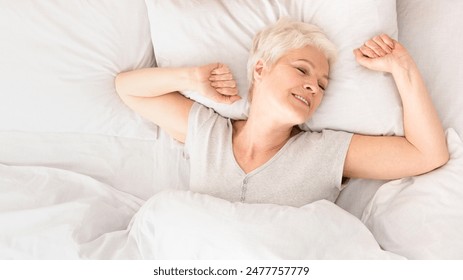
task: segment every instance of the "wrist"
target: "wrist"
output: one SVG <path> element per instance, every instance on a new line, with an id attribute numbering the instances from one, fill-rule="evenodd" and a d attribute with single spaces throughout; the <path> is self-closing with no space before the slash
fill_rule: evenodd
<path id="1" fill-rule="evenodd" d="M 403 94 L 408 94 L 413 92 L 417 92 L 418 88 L 420 92 L 426 92 L 424 84 L 419 70 L 415 64 L 411 63 L 412 64 L 408 64 L 398 65 L 392 73 L 395 82 L 399 90 L 400 95 L 403 97 Z"/>
<path id="2" fill-rule="evenodd" d="M 417 67 L 416 66 L 416 65 L 412 58 L 409 56 L 405 57 L 402 57 L 395 62 L 392 66 L 391 72 L 394 76 L 395 73 L 400 73 L 409 72 Z"/>
<path id="3" fill-rule="evenodd" d="M 192 91 L 196 90 L 197 86 L 197 80 L 196 75 L 197 77 L 196 71 L 197 73 L 196 67 L 186 67 L 182 69 L 183 74 L 183 78 L 182 80 L 184 81 L 182 87 L 182 91 Z"/>

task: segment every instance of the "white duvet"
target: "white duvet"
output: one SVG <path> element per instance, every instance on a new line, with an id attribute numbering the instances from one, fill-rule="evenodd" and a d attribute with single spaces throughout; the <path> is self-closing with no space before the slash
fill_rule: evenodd
<path id="1" fill-rule="evenodd" d="M 33 166 L 15 167 L 0 165 L 0 259 L 79 259 L 78 248 L 80 244 L 90 241 L 107 232 L 125 229 L 132 216 L 138 209 L 143 201 L 132 196 L 118 191 L 111 187 L 84 175 L 60 169 Z"/>
<path id="2" fill-rule="evenodd" d="M 0 224 L 2 228 L 0 238 L 0 259 L 77 259 L 81 258 L 102 259 L 320 259 L 388 259 L 401 257 L 382 250 L 366 227 L 355 217 L 328 201 L 319 201 L 300 208 L 271 205 L 256 205 L 233 203 L 207 196 L 183 191 L 164 191 L 157 194 L 146 202 L 131 195 L 121 192 L 90 177 L 69 171 L 45 167 L 0 165 Z"/>

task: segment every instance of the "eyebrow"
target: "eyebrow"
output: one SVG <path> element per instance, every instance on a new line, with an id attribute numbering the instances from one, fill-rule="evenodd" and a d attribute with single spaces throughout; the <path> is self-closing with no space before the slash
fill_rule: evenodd
<path id="1" fill-rule="evenodd" d="M 312 61 L 305 59 L 299 59 L 296 61 L 303 61 L 307 63 L 313 68 L 315 69 L 316 68 L 314 63 Z M 329 80 L 328 75 L 323 75 L 322 78 L 324 78 L 328 81 Z"/>

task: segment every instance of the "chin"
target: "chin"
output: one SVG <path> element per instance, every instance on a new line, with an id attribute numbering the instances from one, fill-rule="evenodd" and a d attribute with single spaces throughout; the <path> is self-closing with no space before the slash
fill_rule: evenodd
<path id="1" fill-rule="evenodd" d="M 309 109 L 308 111 L 307 108 L 304 108 L 307 110 L 301 111 L 303 110 L 297 110 L 294 115 L 294 118 L 297 124 L 301 124 L 306 122 L 310 120 L 313 114 L 313 111 Z"/>
<path id="2" fill-rule="evenodd" d="M 305 123 L 310 120 L 310 116 L 299 116 L 299 117 L 294 119 L 293 125 L 296 125 L 297 126 Z"/>
<path id="3" fill-rule="evenodd" d="M 306 123 L 307 122 L 311 119 L 312 115 L 312 112 L 308 112 L 303 116 L 301 117 L 300 124 Z"/>
<path id="4" fill-rule="evenodd" d="M 292 110 L 287 111 L 287 120 L 292 120 L 289 122 L 293 125 L 299 125 L 305 123 L 311 119 L 313 112 L 306 109 L 307 110 L 301 110 L 301 108 L 294 108 L 294 107 L 290 109 Z"/>

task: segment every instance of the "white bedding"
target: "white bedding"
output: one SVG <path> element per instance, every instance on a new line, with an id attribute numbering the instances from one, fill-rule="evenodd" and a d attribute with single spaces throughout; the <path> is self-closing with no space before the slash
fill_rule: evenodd
<path id="1" fill-rule="evenodd" d="M 154 65 L 154 57 L 149 29 L 148 12 L 144 0 L 97 1 L 16 1 L 0 1 L 0 33 L 9 38 L 0 44 L 0 259 L 141 259 L 304 259 L 450 259 L 463 258 L 462 234 L 463 176 L 461 165 L 463 126 L 463 95 L 458 93 L 463 90 L 463 42 L 456 26 L 463 26 L 463 1 L 415 0 L 397 0 L 397 21 L 390 8 L 396 5 L 396 0 L 377 1 L 388 8 L 379 22 L 394 32 L 398 22 L 400 40 L 407 46 L 419 65 L 442 120 L 447 131 L 453 160 L 446 166 L 425 175 L 394 182 L 351 180 L 335 204 L 321 201 L 299 208 L 270 205 L 249 205 L 229 202 L 188 192 L 188 162 L 183 156 L 182 146 L 168 137 L 165 133 L 134 114 L 117 97 L 113 84 L 114 75 L 121 71 Z M 397 107 L 394 97 L 387 102 L 375 99 L 375 109 L 362 112 L 371 120 L 357 128 L 359 115 L 351 116 L 343 100 L 356 103 L 354 98 L 343 95 L 340 102 L 333 97 L 330 104 L 340 105 L 325 108 L 320 117 L 343 112 L 333 119 L 323 118 L 323 124 L 343 125 L 374 133 L 398 132 L 397 113 L 389 119 L 387 111 Z M 330 10 L 330 2 L 318 0 L 296 1 L 270 0 L 272 9 L 254 9 L 268 18 L 275 16 L 275 7 L 285 2 L 287 11 L 293 13 L 297 3 Z M 357 9 L 351 14 L 338 10 L 347 23 L 350 15 L 362 16 L 367 10 Z M 370 90 L 363 89 L 360 104 L 368 103 Z M 333 21 L 332 32 L 346 28 Z M 188 49 L 198 48 L 197 42 L 187 40 Z M 368 24 L 371 13 L 356 23 Z M 364 80 L 374 89 L 375 80 Z M 388 91 L 382 88 L 381 95 L 384 99 Z M 391 79 L 385 77 L 375 77 L 379 81 Z M 361 5 L 365 0 L 356 0 L 355 5 Z M 302 20 L 309 17 L 301 13 Z"/>
<path id="2" fill-rule="evenodd" d="M 0 259 L 78 259 L 82 258 L 101 259 L 179 259 L 305 259 L 378 259 L 399 258 L 399 256 L 382 251 L 368 229 L 356 218 L 332 203 L 322 201 L 299 209 L 273 205 L 256 205 L 236 204 L 210 197 L 173 189 L 182 189 L 183 183 L 171 170 L 170 177 L 163 177 L 168 170 L 162 168 L 162 163 L 153 161 L 153 157 L 146 157 L 146 153 L 163 152 L 163 157 L 176 156 L 182 149 L 160 132 L 157 142 L 96 135 L 79 135 L 63 133 L 50 133 L 0 132 L 0 146 L 11 148 L 0 150 L 0 158 L 4 164 L 0 164 L 0 222 L 2 229 L 0 236 Z M 143 165 L 151 173 L 143 173 L 138 169 Z M 324 229 L 322 236 L 312 228 Z"/>
<path id="3" fill-rule="evenodd" d="M 117 191 L 113 188 L 88 176 L 60 169 L 34 166 L 24 166 L 20 167 L 0 165 L 0 223 L 1 227 L 0 242 L 0 259 L 79 259 L 78 245 L 92 240 L 104 233 L 124 229 L 143 201 L 131 195 Z"/>
<path id="4" fill-rule="evenodd" d="M 463 195 L 463 143 L 455 131 L 451 128 L 447 133 L 447 140 L 451 158 L 446 165 L 436 170 L 424 175 L 393 181 L 382 185 L 364 211 L 362 219 L 383 248 L 411 259 L 463 259 Z"/>
<path id="5" fill-rule="evenodd" d="M 463 78 L 463 38 L 460 34 L 459 27 L 463 25 L 463 1 L 413 0 L 397 0 L 397 15 L 399 30 L 399 39 L 408 49 L 413 56 L 422 74 L 432 99 L 445 128 L 453 128 L 463 138 L 463 115 L 462 111 L 463 105 Z M 361 219 L 363 211 L 377 190 L 386 182 L 357 179 L 351 181 L 341 194 L 336 203 Z M 451 185 L 453 181 L 446 178 L 439 177 L 439 179 Z M 453 224 L 450 220 L 449 225 Z"/>
<path id="6" fill-rule="evenodd" d="M 14 130 L 40 132 L 67 132 L 151 139 L 155 137 L 153 126 L 126 108 L 121 101 L 114 96 L 114 77 L 119 72 L 153 65 L 154 59 L 149 33 L 148 18 L 143 0 L 125 0 L 117 1 L 107 0 L 87 1 L 73 0 L 69 1 L 49 0 L 45 1 L 25 0 L 20 1 L 2 0 L 0 4 L 0 33 L 2 37 L 0 48 L 0 130 Z"/>
<path id="7" fill-rule="evenodd" d="M 322 201 L 300 208 L 266 205 L 235 204 L 218 199 L 185 191 L 160 192 L 146 202 L 131 195 L 124 193 L 85 175 L 55 168 L 27 166 L 20 167 L 0 165 L 0 223 L 2 227 L 0 238 L 0 259 L 76 259 L 81 258 L 104 259 L 276 259 L 331 259 L 344 258 L 378 259 L 401 258 L 393 254 L 382 251 L 372 235 L 360 221 L 330 202 Z M 314 228 L 323 229 L 323 234 L 312 230 Z"/>
<path id="8" fill-rule="evenodd" d="M 187 189 L 189 176 L 188 162 L 183 158 L 183 150 L 181 145 L 175 142 L 164 132 L 160 129 L 156 140 L 145 140 L 129 138 L 90 134 L 62 133 L 53 133 L 47 132 L 37 133 L 13 131 L 0 131 L 0 147 L 5 147 L 0 149 L 0 163 L 15 166 L 41 166 L 62 169 L 88 176 L 116 189 L 136 196 L 142 199 L 146 200 L 156 193 L 165 188 L 174 189 Z"/>
<path id="9" fill-rule="evenodd" d="M 149 199 L 134 217 L 130 227 L 127 231 L 108 234 L 93 242 L 84 246 L 81 254 L 96 258 L 126 258 L 127 254 L 145 259 L 352 259 L 403 259 L 399 256 L 382 250 L 371 234 L 359 220 L 332 203 L 324 200 L 299 208 L 263 204 L 255 205 L 229 202 L 221 199 L 185 191 L 164 191 Z"/>

